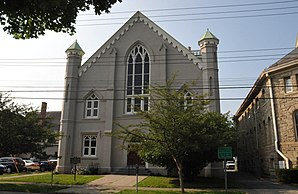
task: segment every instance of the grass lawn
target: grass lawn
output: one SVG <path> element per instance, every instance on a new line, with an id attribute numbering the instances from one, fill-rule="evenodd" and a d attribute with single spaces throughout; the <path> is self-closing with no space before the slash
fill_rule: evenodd
<path id="1" fill-rule="evenodd" d="M 244 194 L 244 192 L 228 191 L 229 192 L 221 191 L 198 191 L 196 192 L 188 192 L 186 193 L 193 194 Z M 139 190 L 138 193 L 141 194 L 179 194 L 182 192 L 170 191 L 155 191 L 143 190 Z M 137 192 L 134 190 L 125 190 L 118 193 L 119 194 L 134 194 Z"/>
<path id="2" fill-rule="evenodd" d="M 0 183 L 0 191 L 7 191 L 20 192 L 37 193 L 50 193 L 63 189 L 68 187 L 60 186 L 55 186 L 39 185 L 21 184 L 16 184 L 4 183 Z"/>
<path id="3" fill-rule="evenodd" d="M 2 178 L 9 177 L 18 176 L 25 175 L 36 174 L 41 172 L 35 172 L 27 171 L 27 172 L 13 173 L 5 173 L 2 175 L 0 175 L 0 181 Z"/>
<path id="4" fill-rule="evenodd" d="M 139 187 L 143 187 L 172 188 L 179 188 L 179 182 L 178 178 L 163 177 L 155 176 L 150 176 L 145 179 L 139 183 Z M 193 182 L 184 182 L 184 187 L 187 188 L 191 188 L 208 189 L 213 188 L 224 189 L 224 180 L 222 179 L 212 178 L 200 177 Z M 228 182 L 228 188 L 238 188 L 241 187 L 237 184 L 232 182 Z"/>
<path id="5" fill-rule="evenodd" d="M 0 179 L 1 181 L 18 182 L 23 182 L 42 183 L 46 183 L 51 184 L 51 183 L 55 184 L 68 185 L 80 185 L 85 184 L 92 181 L 102 177 L 104 176 L 96 175 L 77 175 L 76 180 L 75 182 L 74 179 L 74 175 L 66 174 L 54 174 L 53 177 L 53 182 L 51 182 L 51 173 L 43 173 L 37 175 L 18 177 L 12 178 L 14 177 L 4 177 Z"/>

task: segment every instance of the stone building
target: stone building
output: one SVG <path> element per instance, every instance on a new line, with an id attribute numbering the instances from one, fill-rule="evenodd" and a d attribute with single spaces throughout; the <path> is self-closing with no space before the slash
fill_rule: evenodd
<path id="1" fill-rule="evenodd" d="M 80 167 L 95 165 L 103 172 L 114 172 L 134 165 L 139 162 L 136 155 L 120 148 L 122 142 L 114 137 L 110 136 L 111 131 L 117 130 L 115 122 L 121 125 L 126 125 L 141 122 L 135 113 L 140 109 L 146 112 L 150 107 L 150 101 L 147 88 L 152 84 L 163 84 L 176 73 L 175 88 L 181 88 L 186 81 L 196 81 L 195 91 L 199 94 L 208 96 L 206 98 L 219 99 L 218 80 L 217 47 L 219 40 L 208 30 L 198 42 L 201 52 L 194 52 L 180 43 L 140 12 L 136 13 L 82 65 L 81 62 L 84 52 L 77 42 L 72 45 L 66 50 L 67 58 L 65 82 L 65 91 L 60 130 L 63 136 L 59 142 L 58 157 L 59 155 L 57 170 L 64 173 L 69 173 L 72 167 L 71 158 L 80 158 Z M 219 100 L 213 100 L 209 106 L 209 110 L 220 112 Z M 140 163 L 154 171 L 153 167 L 148 164 Z"/>
<path id="2" fill-rule="evenodd" d="M 275 169 L 280 168 L 289 168 L 298 167 L 298 89 L 298 43 L 295 49 L 265 70 L 261 73 L 247 96 L 234 116 L 240 134 L 240 138 L 238 142 L 238 153 L 239 169 L 243 171 L 248 171 L 260 176 L 275 178 Z"/>
<path id="3" fill-rule="evenodd" d="M 47 123 L 53 131 L 59 133 L 60 127 L 61 111 L 47 111 L 47 104 L 46 102 L 42 102 L 40 116 L 41 120 L 41 124 L 44 125 Z M 58 155 L 58 141 L 54 143 L 49 147 L 45 148 L 44 152 L 49 158 L 50 159 L 56 159 Z"/>

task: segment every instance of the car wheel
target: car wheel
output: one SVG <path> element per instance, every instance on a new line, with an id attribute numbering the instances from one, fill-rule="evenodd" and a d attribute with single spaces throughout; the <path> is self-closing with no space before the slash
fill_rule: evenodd
<path id="1" fill-rule="evenodd" d="M 0 175 L 3 175 L 3 170 L 0 170 Z"/>
<path id="2" fill-rule="evenodd" d="M 12 173 L 12 168 L 11 167 L 7 167 L 7 173 Z"/>
<path id="3" fill-rule="evenodd" d="M 45 167 L 46 166 L 41 166 L 40 169 L 41 172 L 44 172 L 46 170 Z"/>

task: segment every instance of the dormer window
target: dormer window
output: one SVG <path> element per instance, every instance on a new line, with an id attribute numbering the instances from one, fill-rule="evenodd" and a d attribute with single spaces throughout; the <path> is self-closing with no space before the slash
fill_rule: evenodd
<path id="1" fill-rule="evenodd" d="M 91 94 L 86 100 L 86 106 L 85 111 L 86 109 L 85 117 L 88 118 L 98 118 L 99 114 L 99 101 L 98 97 L 94 94 Z"/>

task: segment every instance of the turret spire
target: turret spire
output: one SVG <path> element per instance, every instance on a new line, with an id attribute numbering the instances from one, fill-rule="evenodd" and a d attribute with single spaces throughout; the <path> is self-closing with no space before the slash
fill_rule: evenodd
<path id="1" fill-rule="evenodd" d="M 85 53 L 80 46 L 77 41 L 76 39 L 75 41 L 66 51 L 66 53 L 73 51 L 75 51 L 79 53 L 81 57 L 85 54 Z"/>

